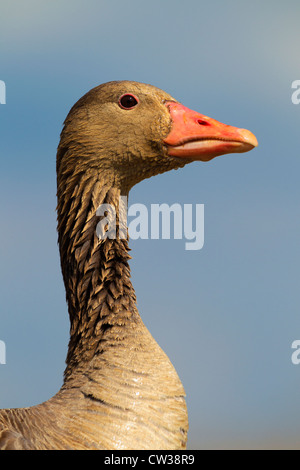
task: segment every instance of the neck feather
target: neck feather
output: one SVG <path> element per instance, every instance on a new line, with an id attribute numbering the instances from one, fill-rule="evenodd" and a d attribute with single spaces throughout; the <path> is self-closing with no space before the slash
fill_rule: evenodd
<path id="1" fill-rule="evenodd" d="M 121 189 L 112 187 L 96 175 L 90 177 L 85 174 L 81 174 L 73 181 L 73 185 L 58 185 L 58 229 L 62 271 L 66 290 L 71 325 L 70 332 L 70 338 L 67 361 L 66 377 L 80 362 L 90 361 L 94 355 L 102 352 L 109 345 L 105 338 L 111 335 L 113 329 L 117 340 L 123 330 L 139 320 L 139 315 L 136 308 L 136 297 L 130 278 L 128 238 L 124 238 L 124 229 L 121 233 L 119 211 L 125 207 L 120 208 Z M 98 209 L 106 203 L 115 210 L 116 218 L 115 239 L 105 238 L 104 232 L 99 240 L 99 229 L 101 222 Z"/>

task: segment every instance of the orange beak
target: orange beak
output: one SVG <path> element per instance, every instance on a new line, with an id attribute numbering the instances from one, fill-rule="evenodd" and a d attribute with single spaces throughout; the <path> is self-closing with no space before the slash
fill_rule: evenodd
<path id="1" fill-rule="evenodd" d="M 169 155 L 193 160 L 208 161 L 218 156 L 229 153 L 237 153 L 246 152 L 252 149 L 258 145 L 256 137 L 249 131 L 245 129 L 241 129 L 221 123 L 213 119 L 193 111 L 179 103 L 171 101 L 165 103 L 168 108 L 171 115 L 172 122 L 171 131 L 164 140 L 168 150 Z"/>

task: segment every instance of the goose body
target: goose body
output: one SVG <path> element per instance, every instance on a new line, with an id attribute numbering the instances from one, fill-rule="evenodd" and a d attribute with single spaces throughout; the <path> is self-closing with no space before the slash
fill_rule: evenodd
<path id="1" fill-rule="evenodd" d="M 57 153 L 57 189 L 58 237 L 62 270 L 70 319 L 70 339 L 63 385 L 56 395 L 44 403 L 28 408 L 0 410 L 0 449 L 41 450 L 70 449 L 185 449 L 187 440 L 188 422 L 184 388 L 171 362 L 153 338 L 143 323 L 136 306 L 136 297 L 130 279 L 128 238 L 120 235 L 121 214 L 127 209 L 120 204 L 121 196 L 127 197 L 131 187 L 144 179 L 169 170 L 179 168 L 194 160 L 206 161 L 225 153 L 248 151 L 257 145 L 255 137 L 248 131 L 227 126 L 186 108 L 165 92 L 150 85 L 127 81 L 105 83 L 91 90 L 75 104 L 65 120 Z M 110 238 L 108 232 L 101 238 L 96 230 L 100 219 L 97 210 L 103 203 L 114 207 L 117 215 L 116 236 Z"/>

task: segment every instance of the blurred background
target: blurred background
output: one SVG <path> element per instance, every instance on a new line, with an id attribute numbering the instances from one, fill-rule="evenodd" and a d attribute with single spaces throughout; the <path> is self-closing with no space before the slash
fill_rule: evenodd
<path id="1" fill-rule="evenodd" d="M 185 387 L 190 420 L 189 449 L 300 448 L 300 367 L 292 364 L 292 341 L 300 339 L 300 261 L 299 238 L 300 231 L 299 140 L 300 106 L 292 103 L 292 81 L 299 79 L 300 5 L 298 1 L 192 0 L 128 0 L 42 1 L 2 0 L 0 24 L 0 79 L 6 83 L 6 104 L 0 106 L 0 338 L 6 345 L 6 365 L 0 365 L 0 408 L 32 406 L 50 398 L 61 387 L 68 341 L 69 325 L 57 246 L 55 156 L 63 121 L 71 106 L 91 88 L 106 81 L 128 79 L 152 84 L 167 91 L 186 106 L 225 123 L 249 129 L 257 136 L 259 147 L 249 153 L 223 156 L 208 163 L 195 162 L 178 171 L 173 171 L 142 182 L 132 190 L 129 203 L 205 204 L 205 244 L 201 251 L 186 251 L 184 240 L 132 240 L 132 275 L 141 316 L 152 334 L 171 359 Z"/>

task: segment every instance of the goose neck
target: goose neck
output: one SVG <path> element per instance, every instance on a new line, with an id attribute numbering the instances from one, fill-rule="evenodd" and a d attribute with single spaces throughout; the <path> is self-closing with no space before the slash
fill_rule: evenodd
<path id="1" fill-rule="evenodd" d="M 97 177 L 89 178 L 82 174 L 71 187 L 64 185 L 58 187 L 58 229 L 62 271 L 65 284 L 71 325 L 70 330 L 70 339 L 67 360 L 66 376 L 79 364 L 91 360 L 95 355 L 100 354 L 114 342 L 123 339 L 127 329 L 140 320 L 136 307 L 136 297 L 131 282 L 128 260 L 130 259 L 126 223 L 126 203 L 128 193 L 122 192 L 120 188 L 109 186 Z"/>

